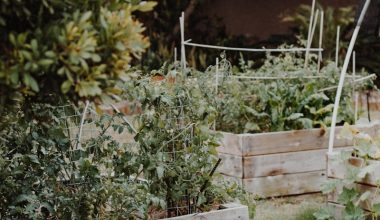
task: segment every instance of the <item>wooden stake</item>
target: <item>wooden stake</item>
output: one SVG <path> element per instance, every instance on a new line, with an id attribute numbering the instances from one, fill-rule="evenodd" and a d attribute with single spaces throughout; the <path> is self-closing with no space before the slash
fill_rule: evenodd
<path id="1" fill-rule="evenodd" d="M 340 42 L 340 26 L 337 26 L 337 30 L 336 43 L 336 52 L 335 56 L 336 66 L 338 69 L 339 65 L 339 54 L 340 44 L 339 46 Z"/>
<path id="2" fill-rule="evenodd" d="M 184 30 L 185 26 L 184 23 L 185 15 L 184 17 L 184 12 L 182 12 L 182 16 L 180 18 L 180 24 L 181 40 L 181 64 L 182 70 L 185 70 L 186 66 L 186 61 L 185 44 L 185 39 Z"/>
<path id="3" fill-rule="evenodd" d="M 313 22 L 315 7 L 315 0 L 313 0 L 312 3 L 310 19 L 308 34 L 307 45 L 311 44 L 310 41 L 311 41 L 310 37 L 311 39 L 311 34 L 312 30 Z M 307 65 L 307 61 L 308 63 L 307 59 L 308 61 L 309 52 L 310 51 L 306 50 L 305 58 L 305 62 L 304 66 L 306 69 Z"/>

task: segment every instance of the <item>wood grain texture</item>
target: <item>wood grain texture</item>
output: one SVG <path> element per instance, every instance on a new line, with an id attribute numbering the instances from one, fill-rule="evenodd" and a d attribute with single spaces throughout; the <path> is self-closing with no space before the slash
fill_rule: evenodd
<path id="1" fill-rule="evenodd" d="M 329 178 L 339 179 L 343 179 L 345 177 L 347 170 L 346 166 L 351 165 L 359 167 L 365 166 L 364 160 L 360 158 L 357 158 L 353 157 L 344 163 L 334 159 L 338 153 L 336 152 L 332 152 L 334 153 L 328 154 L 327 174 Z M 376 167 L 373 171 L 368 174 L 367 175 L 360 183 L 362 183 L 376 187 L 379 184 L 377 184 L 380 179 L 380 161 L 373 161 L 373 160 L 368 162 L 368 165 L 375 165 Z"/>
<path id="2" fill-rule="evenodd" d="M 282 175 L 265 177 L 261 177 L 248 179 L 243 179 L 243 186 L 247 191 L 259 196 L 264 197 L 272 197 L 288 195 L 293 195 L 309 193 L 318 192 L 320 191 L 321 184 L 326 181 L 325 171 L 316 171 L 314 172 L 301 173 Z"/>
<path id="3" fill-rule="evenodd" d="M 226 204 L 228 205 L 224 205 L 224 209 L 217 210 L 204 213 L 200 213 L 170 218 L 167 218 L 167 220 L 249 220 L 249 218 L 248 207 L 243 205 L 235 204 Z"/>
<path id="4" fill-rule="evenodd" d="M 316 171 L 321 171 L 326 169 L 326 149 L 319 150 L 305 151 L 285 153 L 264 155 L 258 156 L 244 157 L 243 163 L 244 171 L 244 178 L 249 178 L 271 176 L 296 173 L 300 173 Z"/>
<path id="5" fill-rule="evenodd" d="M 292 131 L 276 132 L 257 134 L 240 134 L 241 140 L 243 156 L 250 156 L 271 154 L 302 151 L 309 150 L 327 149 L 329 129 L 327 131 L 320 129 L 312 129 L 308 130 L 296 130 Z M 337 127 L 334 143 L 334 147 L 336 148 L 348 146 L 353 146 L 352 141 L 347 140 L 339 137 L 339 134 L 342 127 Z M 378 133 L 380 125 L 377 123 L 367 125 L 361 125 L 357 126 L 358 129 L 371 135 Z"/>
<path id="6" fill-rule="evenodd" d="M 218 171 L 222 174 L 240 178 L 243 178 L 243 158 L 240 156 L 233 155 L 229 154 L 220 153 L 219 152 L 218 157 L 222 159 L 221 163 L 218 168 L 217 171 Z"/>
<path id="7" fill-rule="evenodd" d="M 244 154 L 242 154 L 241 135 L 237 134 L 228 133 L 224 132 L 221 132 L 222 136 L 223 136 L 220 141 L 220 145 L 217 149 L 218 152 L 221 153 L 235 155 L 241 156 Z"/>

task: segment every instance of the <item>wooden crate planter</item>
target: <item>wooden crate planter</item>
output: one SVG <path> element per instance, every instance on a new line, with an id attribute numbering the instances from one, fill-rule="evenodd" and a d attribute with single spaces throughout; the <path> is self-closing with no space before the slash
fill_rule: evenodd
<path id="1" fill-rule="evenodd" d="M 166 220 L 249 220 L 249 216 L 248 207 L 244 205 L 233 203 L 229 203 L 231 204 L 221 205 L 219 210 L 214 210 L 209 212 L 193 214 L 175 217 L 171 218 L 167 218 Z"/>
<path id="2" fill-rule="evenodd" d="M 354 157 L 349 158 L 346 162 L 339 162 L 336 160 L 334 160 L 339 152 L 327 153 L 327 175 L 329 179 L 344 179 L 347 171 L 346 167 L 347 167 L 346 163 L 359 167 L 364 164 L 364 160 L 360 158 Z M 370 197 L 368 198 L 367 202 L 360 203 L 361 208 L 368 211 L 370 208 L 367 204 L 376 203 L 380 203 L 380 196 L 378 192 L 378 184 L 380 180 L 380 169 L 376 169 L 370 173 L 360 182 L 356 183 L 360 191 L 363 192 L 369 191 L 372 192 Z M 338 201 L 338 193 L 334 192 L 327 196 L 328 203 L 330 207 L 334 207 L 337 211 L 336 212 L 338 216 L 344 208 Z M 369 161 L 369 164 L 377 164 L 378 168 L 380 168 L 380 161 Z"/>
<path id="3" fill-rule="evenodd" d="M 263 197 L 268 197 L 292 195 L 317 192 L 320 192 L 320 185 L 326 180 L 326 155 L 328 143 L 328 133 L 320 129 L 312 129 L 308 130 L 303 130 L 279 132 L 255 134 L 239 134 L 223 133 L 223 137 L 221 141 L 221 145 L 218 149 L 219 157 L 223 159 L 218 171 L 224 175 L 226 179 L 235 181 L 240 184 L 248 191 Z M 353 146 L 350 141 L 338 138 L 341 127 L 337 127 L 334 148 L 343 149 Z M 358 126 L 359 129 L 371 134 L 380 127 L 378 123 L 369 125 Z"/>

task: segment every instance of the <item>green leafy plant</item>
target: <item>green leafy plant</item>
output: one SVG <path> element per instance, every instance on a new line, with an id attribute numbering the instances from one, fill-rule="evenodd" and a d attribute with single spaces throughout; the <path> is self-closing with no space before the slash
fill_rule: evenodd
<path id="1" fill-rule="evenodd" d="M 156 209 L 167 210 L 166 216 L 173 216 L 178 211 L 174 207 L 181 206 L 189 206 L 185 210 L 179 210 L 180 213 L 191 213 L 203 208 L 207 205 L 214 204 L 214 199 L 209 192 L 212 187 L 210 174 L 217 163 L 216 150 L 217 143 L 215 137 L 209 130 L 208 122 L 205 116 L 213 109 L 202 108 L 199 87 L 188 84 L 184 86 L 180 81 L 178 76 L 176 83 L 160 82 L 155 82 L 147 78 L 137 81 L 134 88 L 136 98 L 141 104 L 144 113 L 138 117 L 139 128 L 135 139 L 138 144 L 138 149 L 141 156 L 137 159 L 142 166 L 143 177 L 149 182 L 149 191 L 160 198 L 160 206 Z"/>
<path id="2" fill-rule="evenodd" d="M 133 13 L 137 11 L 150 11 L 156 3 L 135 1 L 133 3 L 118 0 L 108 1 L 94 1 L 86 2 L 66 0 L 62 1 L 49 0 L 37 1 L 32 3 L 26 2 L 1 0 L 0 7 L 3 12 L 0 18 L 1 43 L 0 48 L 0 94 L 4 104 L 6 99 L 10 97 L 13 92 L 19 92 L 26 96 L 42 93 L 60 92 L 74 99 L 87 99 L 107 101 L 112 98 L 116 98 L 122 92 L 118 83 L 128 80 L 131 59 L 140 58 L 142 54 L 149 45 L 148 40 L 143 34 L 144 28 L 140 22 L 134 18 Z"/>
<path id="3" fill-rule="evenodd" d="M 133 181 L 130 176 L 137 173 L 139 165 L 133 162 L 137 156 L 131 149 L 129 145 L 119 143 L 112 138 L 110 131 L 122 132 L 128 125 L 118 120 L 119 116 L 104 115 L 99 118 L 89 118 L 85 120 L 86 127 L 84 132 L 95 129 L 96 136 L 83 137 L 79 143 L 76 128 L 79 124 L 79 118 L 74 116 L 81 112 L 70 105 L 63 107 L 57 107 L 46 104 L 34 104 L 29 106 L 29 110 L 20 115 L 18 123 L 8 126 L 0 143 L 0 151 L 1 155 L 0 164 L 0 215 L 1 219 L 46 219 L 50 218 L 69 219 L 118 218 L 144 218 L 149 205 L 154 197 L 149 194 L 147 184 Z M 28 115 L 34 115 L 31 121 Z"/>
<path id="4" fill-rule="evenodd" d="M 342 137 L 354 141 L 354 150 L 349 152 L 344 152 L 338 153 L 335 157 L 331 159 L 333 163 L 345 164 L 346 174 L 343 179 L 331 179 L 324 184 L 322 189 L 324 194 L 336 193 L 338 202 L 345 207 L 341 214 L 343 219 L 366 219 L 370 217 L 375 220 L 380 214 L 379 210 L 380 204 L 376 202 L 376 198 L 380 194 L 369 190 L 363 190 L 357 183 L 365 181 L 366 176 L 376 170 L 379 165 L 377 161 L 380 157 L 380 142 L 379 137 L 371 137 L 367 134 L 361 132 L 356 129 L 351 127 L 346 123 L 341 133 Z M 321 209 L 314 215 L 319 219 L 333 219 L 334 215 L 333 210 L 325 209 Z M 353 157 L 362 159 L 361 164 L 350 164 L 349 159 Z M 366 206 L 369 210 L 367 212 L 362 208 L 361 204 L 366 204 Z"/>
<path id="5" fill-rule="evenodd" d="M 216 119 L 216 130 L 238 133 L 256 133 L 325 127 L 330 125 L 339 73 L 339 69 L 335 67 L 334 63 L 330 63 L 317 73 L 317 64 L 313 58 L 308 69 L 304 70 L 304 59 L 297 54 L 282 54 L 278 56 L 268 55 L 265 64 L 258 69 L 252 69 L 253 62 L 245 62 L 242 58 L 240 66 L 242 73 L 230 67 L 219 64 L 218 90 L 216 92 L 215 67 L 211 67 L 204 73 L 193 72 L 205 97 L 211 105 L 215 106 L 218 112 Z M 345 89 L 343 93 L 338 123 L 352 122 L 353 118 L 351 95 L 351 90 Z M 364 71 L 361 75 L 368 75 Z"/>

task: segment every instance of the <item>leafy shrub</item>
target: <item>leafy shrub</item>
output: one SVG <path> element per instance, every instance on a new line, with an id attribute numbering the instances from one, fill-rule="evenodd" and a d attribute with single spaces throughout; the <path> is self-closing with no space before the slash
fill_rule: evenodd
<path id="1" fill-rule="evenodd" d="M 146 214 L 151 197 L 146 184 L 131 181 L 130 175 L 137 173 L 139 165 L 133 162 L 137 156 L 128 145 L 118 143 L 108 133 L 111 128 L 121 133 L 127 125 L 119 122 L 116 117 L 104 115 L 98 119 L 89 118 L 87 123 L 94 125 L 85 129 L 95 129 L 99 131 L 98 135 L 86 138 L 80 142 L 76 141 L 76 136 L 72 136 L 72 128 L 78 126 L 73 115 L 79 114 L 74 107 L 56 107 L 46 104 L 32 104 L 28 112 L 19 115 L 18 123 L 8 127 L 6 134 L 0 142 L 0 179 L 2 183 L 0 187 L 0 215 L 2 219 L 45 219 L 49 218 L 70 219 L 115 218 L 113 217 L 126 218 L 136 217 L 143 218 Z M 28 115 L 34 115 L 31 121 Z"/>
<path id="2" fill-rule="evenodd" d="M 131 14 L 136 11 L 146 11 L 151 10 L 155 3 L 149 2 L 144 3 L 114 0 L 110 1 L 78 1 L 66 0 L 62 1 L 50 0 L 40 0 L 32 2 L 0 0 L 0 7 L 3 12 L 0 17 L 0 40 L 0 93 L 3 100 L 16 91 L 26 96 L 42 93 L 49 93 L 54 92 L 68 95 L 73 99 L 87 98 L 97 101 L 108 101 L 111 97 L 115 98 L 122 92 L 117 83 L 128 80 L 128 72 L 130 68 L 130 63 L 133 58 L 140 58 L 142 54 L 149 45 L 147 38 L 142 34 L 144 27 Z"/>
<path id="3" fill-rule="evenodd" d="M 209 192 L 212 188 L 210 174 L 216 164 L 217 160 L 215 147 L 217 146 L 215 136 L 210 133 L 207 121 L 207 116 L 212 110 L 202 105 L 202 95 L 196 85 L 184 84 L 179 81 L 175 83 L 157 82 L 152 81 L 148 78 L 137 81 L 134 87 L 135 94 L 133 95 L 141 104 L 144 113 L 138 119 L 139 128 L 135 140 L 139 145 L 139 155 L 138 161 L 142 166 L 143 176 L 149 183 L 149 190 L 151 194 L 156 195 L 161 199 L 161 209 L 167 209 L 167 216 L 173 216 L 176 211 L 174 207 L 187 204 L 188 208 L 179 212 L 186 213 L 192 213 L 206 205 L 213 204 L 215 198 Z"/>

